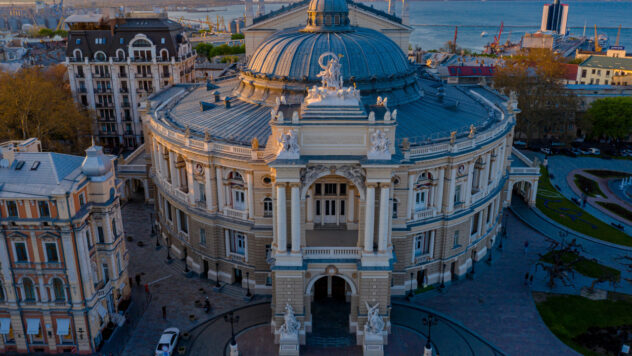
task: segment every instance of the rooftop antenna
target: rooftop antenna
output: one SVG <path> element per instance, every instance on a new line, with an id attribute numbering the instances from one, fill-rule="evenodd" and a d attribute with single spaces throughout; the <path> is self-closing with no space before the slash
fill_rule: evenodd
<path id="1" fill-rule="evenodd" d="M 583 33 L 582 37 L 584 37 L 585 39 L 586 35 L 586 25 L 587 23 L 585 18 L 585 25 L 584 23 Z"/>

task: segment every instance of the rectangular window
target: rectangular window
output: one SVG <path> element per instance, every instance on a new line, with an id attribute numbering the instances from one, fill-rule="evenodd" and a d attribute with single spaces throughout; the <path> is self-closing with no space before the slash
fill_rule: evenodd
<path id="1" fill-rule="evenodd" d="M 48 203 L 47 201 L 38 201 L 38 206 L 40 217 L 50 217 L 50 213 Z"/>
<path id="2" fill-rule="evenodd" d="M 85 195 L 84 193 L 80 193 L 79 196 L 79 204 L 82 209 L 85 205 Z"/>
<path id="3" fill-rule="evenodd" d="M 461 185 L 457 185 L 455 189 L 454 198 L 454 203 L 456 204 L 461 202 Z"/>
<path id="4" fill-rule="evenodd" d="M 181 232 L 188 233 L 187 215 L 181 210 L 178 210 L 178 217 L 179 229 Z"/>
<path id="5" fill-rule="evenodd" d="M 85 233 L 87 245 L 89 249 L 92 247 L 92 241 L 91 237 L 90 230 L 86 230 L 86 233 Z"/>
<path id="6" fill-rule="evenodd" d="M 492 208 L 492 204 L 489 204 L 488 207 L 487 212 L 486 223 L 489 224 L 491 220 Z"/>
<path id="7" fill-rule="evenodd" d="M 26 244 L 25 242 L 15 242 L 14 247 L 15 247 L 16 257 L 16 261 L 19 262 L 28 262 L 28 256 Z"/>
<path id="8" fill-rule="evenodd" d="M 56 243 L 45 243 L 46 257 L 47 255 L 47 262 L 59 262 L 59 260 Z"/>
<path id="9" fill-rule="evenodd" d="M 103 279 L 104 283 L 108 283 L 110 279 L 109 270 L 109 268 L 107 264 L 103 264 L 102 267 Z"/>
<path id="10" fill-rule="evenodd" d="M 230 252 L 242 255 L 246 254 L 245 253 L 246 236 L 243 233 L 231 230 L 230 233 L 230 239 L 229 243 L 230 247 Z"/>
<path id="11" fill-rule="evenodd" d="M 103 228 L 102 226 L 98 226 L 97 228 L 98 234 L 98 243 L 102 244 L 105 243 L 105 238 Z"/>
<path id="12" fill-rule="evenodd" d="M 346 188 L 347 188 L 346 184 L 342 183 L 344 184 L 340 184 L 340 195 L 346 195 Z"/>
<path id="13" fill-rule="evenodd" d="M 325 195 L 336 195 L 337 189 L 336 190 L 337 184 L 333 183 L 325 183 L 324 185 Z"/>
<path id="14" fill-rule="evenodd" d="M 453 248 L 457 248 L 460 247 L 459 240 L 459 232 L 458 230 L 454 232 L 453 247 Z"/>
<path id="15" fill-rule="evenodd" d="M 124 38 L 120 38 L 119 44 L 120 43 L 122 46 L 124 43 Z"/>
<path id="16" fill-rule="evenodd" d="M 429 241 L 429 235 L 431 235 L 427 232 L 426 232 L 415 235 L 414 240 L 414 246 L 415 256 L 417 256 L 424 255 L 429 253 L 430 246 Z"/>
<path id="17" fill-rule="evenodd" d="M 205 185 L 204 183 L 199 183 L 198 181 L 197 185 L 198 183 L 199 201 L 202 202 L 206 202 L 206 198 Z"/>
<path id="18" fill-rule="evenodd" d="M 206 246 L 206 234 L 205 229 L 201 228 L 200 229 L 199 233 L 200 245 L 205 246 Z"/>
<path id="19" fill-rule="evenodd" d="M 167 215 L 168 220 L 171 222 L 173 221 L 171 205 L 168 201 L 166 201 L 166 205 Z"/>
<path id="20" fill-rule="evenodd" d="M 474 214 L 471 219 L 472 219 L 471 224 L 471 235 L 476 235 L 474 234 L 478 233 L 479 228 L 478 223 L 481 212 L 477 212 L 479 213 Z"/>
<path id="21" fill-rule="evenodd" d="M 268 198 L 264 199 L 264 217 L 271 217 L 273 212 L 273 204 L 272 199 Z"/>
<path id="22" fill-rule="evenodd" d="M 117 269 L 119 276 L 122 273 L 120 253 L 118 251 L 116 254 Z"/>
<path id="23" fill-rule="evenodd" d="M 7 206 L 8 216 L 11 217 L 18 217 L 18 213 L 17 204 L 15 201 L 8 201 L 6 202 Z"/>
<path id="24" fill-rule="evenodd" d="M 345 202 L 347 201 L 343 200 L 340 200 L 340 216 L 345 215 Z"/>
<path id="25" fill-rule="evenodd" d="M 315 195 L 322 195 L 321 184 L 315 184 Z"/>

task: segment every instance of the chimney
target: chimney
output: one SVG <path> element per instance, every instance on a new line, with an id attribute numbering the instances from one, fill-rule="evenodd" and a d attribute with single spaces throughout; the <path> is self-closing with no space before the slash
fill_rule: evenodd
<path id="1" fill-rule="evenodd" d="M 7 168 L 11 167 L 12 164 L 15 159 L 15 149 L 13 145 L 14 144 L 8 144 L 10 145 L 4 147 L 0 147 L 0 168 Z"/>
<path id="2" fill-rule="evenodd" d="M 214 96 L 214 100 L 215 102 L 219 102 L 220 100 L 220 95 L 219 91 L 215 91 L 213 94 Z"/>
<path id="3" fill-rule="evenodd" d="M 224 101 L 226 109 L 229 109 L 231 107 L 231 103 L 230 102 L 231 98 L 229 97 L 225 97 Z"/>

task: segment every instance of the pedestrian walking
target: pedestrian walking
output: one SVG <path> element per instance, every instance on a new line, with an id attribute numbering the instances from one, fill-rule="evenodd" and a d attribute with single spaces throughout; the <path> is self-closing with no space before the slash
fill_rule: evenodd
<path id="1" fill-rule="evenodd" d="M 525 275 L 524 280 L 524 285 L 527 286 L 528 284 L 529 279 L 529 275 L 528 271 Z"/>
<path id="2" fill-rule="evenodd" d="M 166 307 L 164 304 L 162 307 L 162 314 L 163 320 L 166 320 Z"/>
<path id="3" fill-rule="evenodd" d="M 140 274 L 136 274 L 135 276 L 136 284 L 140 286 L 141 284 L 141 276 Z"/>
<path id="4" fill-rule="evenodd" d="M 524 245 L 524 252 L 525 256 L 527 254 L 529 245 L 529 241 L 527 240 L 525 240 Z"/>
<path id="5" fill-rule="evenodd" d="M 204 306 L 206 314 L 208 314 L 210 311 L 211 305 L 209 300 L 207 296 L 205 300 L 205 304 Z"/>

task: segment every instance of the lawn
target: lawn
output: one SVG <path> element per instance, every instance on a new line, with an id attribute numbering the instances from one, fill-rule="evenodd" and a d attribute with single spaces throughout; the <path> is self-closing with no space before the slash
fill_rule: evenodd
<path id="1" fill-rule="evenodd" d="M 541 175 L 539 179 L 538 192 L 536 203 L 537 208 L 550 218 L 555 221 L 573 230 L 592 237 L 617 244 L 628 246 L 632 246 L 632 237 L 617 229 L 601 221 L 589 214 L 572 202 L 561 195 L 553 186 L 550 181 L 547 169 L 541 166 Z"/>
<path id="2" fill-rule="evenodd" d="M 620 281 L 621 273 L 619 270 L 606 266 L 600 264 L 594 261 L 584 258 L 583 258 L 574 265 L 574 270 L 583 275 L 588 277 L 597 279 L 603 276 L 615 276 L 615 281 Z M 551 251 L 541 257 L 541 260 L 548 263 L 553 263 L 553 256 L 554 252 Z M 577 258 L 577 254 L 568 252 L 561 259 L 566 262 L 573 260 Z"/>
<path id="3" fill-rule="evenodd" d="M 616 351 L 612 352 L 619 349 L 621 345 L 615 335 L 615 329 L 623 329 L 625 324 L 629 330 L 632 320 L 632 301 L 623 297 L 618 300 L 609 300 L 593 301 L 580 296 L 539 293 L 533 293 L 537 308 L 543 320 L 549 328 L 559 339 L 578 352 L 584 355 L 616 355 Z M 598 352 L 588 348 L 597 345 L 601 345 L 602 349 Z M 608 353 L 603 348 L 611 348 Z M 603 333 L 606 330 L 610 332 Z"/>
<path id="4" fill-rule="evenodd" d="M 577 187 L 583 192 L 592 197 L 598 197 L 596 196 L 606 197 L 600 189 L 598 183 L 593 180 L 578 174 L 574 174 L 574 181 Z"/>
<path id="5" fill-rule="evenodd" d="M 630 176 L 630 174 L 628 173 L 619 172 L 607 170 L 586 170 L 584 171 L 588 173 L 601 178 L 622 178 Z"/>
<path id="6" fill-rule="evenodd" d="M 629 221 L 632 221 L 632 212 L 619 204 L 607 202 L 597 202 L 598 204 L 617 215 Z"/>

